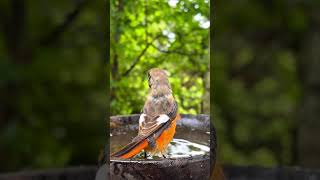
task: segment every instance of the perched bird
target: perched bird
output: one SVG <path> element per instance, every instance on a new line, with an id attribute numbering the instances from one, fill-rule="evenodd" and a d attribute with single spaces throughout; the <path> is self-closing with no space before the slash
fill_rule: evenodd
<path id="1" fill-rule="evenodd" d="M 172 140 L 175 133 L 176 125 L 176 121 L 180 119 L 180 115 L 178 113 L 178 106 L 172 94 L 171 86 L 170 85 L 167 72 L 158 68 L 154 68 L 148 71 L 148 75 L 149 93 L 144 105 L 142 112 L 139 119 L 139 131 L 137 136 L 127 145 L 117 152 L 111 154 L 111 157 L 115 157 L 127 159 L 133 157 L 139 153 L 143 150 L 146 158 L 146 151 L 152 154 L 161 153 L 165 159 L 165 153 L 168 145 Z"/>

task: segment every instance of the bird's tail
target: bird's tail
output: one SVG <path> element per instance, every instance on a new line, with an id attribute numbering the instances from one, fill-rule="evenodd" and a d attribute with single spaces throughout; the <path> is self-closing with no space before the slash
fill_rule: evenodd
<path id="1" fill-rule="evenodd" d="M 111 157 L 116 157 L 126 159 L 131 158 L 136 155 L 148 146 L 148 144 L 147 140 L 142 140 L 144 141 L 136 142 L 132 142 L 127 145 L 120 150 L 112 154 L 111 153 Z"/>

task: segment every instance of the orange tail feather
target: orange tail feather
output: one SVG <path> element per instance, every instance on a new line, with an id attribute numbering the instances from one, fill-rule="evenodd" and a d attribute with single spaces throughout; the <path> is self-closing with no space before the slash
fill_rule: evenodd
<path id="1" fill-rule="evenodd" d="M 136 155 L 148 146 L 148 144 L 147 140 L 143 140 L 143 141 L 139 143 L 135 143 L 133 144 L 131 143 L 126 146 L 119 151 L 112 154 L 111 157 L 117 157 L 125 159 L 131 158 Z"/>

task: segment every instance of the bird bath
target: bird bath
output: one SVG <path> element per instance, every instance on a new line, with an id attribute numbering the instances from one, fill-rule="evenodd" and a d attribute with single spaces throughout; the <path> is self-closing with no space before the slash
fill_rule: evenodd
<path id="1" fill-rule="evenodd" d="M 194 115 L 182 114 L 181 119 L 177 123 L 176 133 L 173 140 L 168 147 L 167 158 L 155 156 L 149 156 L 146 160 L 142 152 L 133 158 L 128 160 L 113 158 L 110 159 L 110 179 L 192 179 L 205 179 L 209 178 L 210 172 L 210 164 L 214 166 L 215 158 L 216 141 L 214 128 L 210 124 L 209 116 L 205 115 Z M 115 152 L 131 141 L 133 137 L 137 135 L 138 129 L 139 114 L 134 115 L 124 116 L 114 116 L 110 117 L 110 152 Z"/>

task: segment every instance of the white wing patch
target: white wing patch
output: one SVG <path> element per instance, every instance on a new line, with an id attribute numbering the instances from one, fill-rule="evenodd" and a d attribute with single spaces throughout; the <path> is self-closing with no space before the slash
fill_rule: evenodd
<path id="1" fill-rule="evenodd" d="M 145 118 L 146 114 L 141 114 L 140 118 L 139 119 L 139 126 L 141 127 L 142 126 L 142 122 L 146 121 L 145 120 Z"/>
<path id="2" fill-rule="evenodd" d="M 169 119 L 170 121 L 170 117 L 169 116 L 165 114 L 161 114 L 156 120 L 157 121 L 157 125 L 159 125 L 168 121 Z"/>

